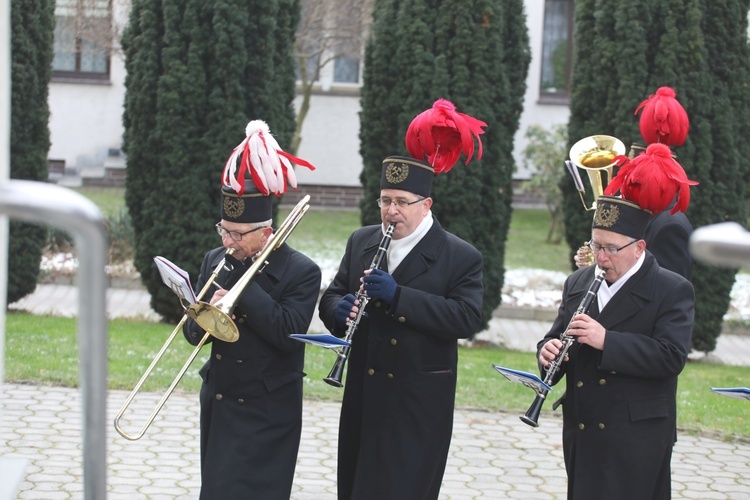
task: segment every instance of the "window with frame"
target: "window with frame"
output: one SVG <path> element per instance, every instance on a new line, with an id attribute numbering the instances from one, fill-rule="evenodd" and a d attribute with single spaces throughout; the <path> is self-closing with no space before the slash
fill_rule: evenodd
<path id="1" fill-rule="evenodd" d="M 540 94 L 541 98 L 568 99 L 572 61 L 573 25 L 574 0 L 545 0 L 544 22 L 541 67 Z"/>
<path id="2" fill-rule="evenodd" d="M 338 55 L 334 61 L 333 81 L 336 83 L 341 83 L 358 84 L 359 82 L 360 60 L 361 59 L 344 55 Z"/>
<path id="3" fill-rule="evenodd" d="M 109 80 L 110 62 L 110 48 L 112 44 L 111 0 L 56 0 L 55 14 L 56 20 L 54 39 L 53 77 L 63 78 Z"/>

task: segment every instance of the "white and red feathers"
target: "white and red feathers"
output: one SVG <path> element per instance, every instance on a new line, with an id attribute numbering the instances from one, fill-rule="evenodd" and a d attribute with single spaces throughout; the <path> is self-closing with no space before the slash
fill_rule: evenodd
<path id="1" fill-rule="evenodd" d="M 434 168 L 435 174 L 447 172 L 457 163 L 461 154 L 466 156 L 465 164 L 469 163 L 474 153 L 474 138 L 478 143 L 477 159 L 482 157 L 482 144 L 480 135 L 484 133 L 483 127 L 487 127 L 487 123 L 457 111 L 453 103 L 444 99 L 438 99 L 431 108 L 421 113 L 412 120 L 406 133 L 405 140 L 407 150 L 413 158 L 427 161 Z"/>
<path id="2" fill-rule="evenodd" d="M 280 196 L 287 191 L 287 183 L 296 189 L 297 182 L 292 163 L 315 171 L 315 167 L 308 162 L 283 151 L 271 134 L 268 126 L 263 120 L 253 120 L 246 125 L 246 137 L 231 153 L 225 165 L 222 176 L 222 185 L 231 187 L 241 196 L 245 190 L 245 178 L 248 173 L 259 191 L 264 195 L 271 193 Z"/>
<path id="3" fill-rule="evenodd" d="M 685 142 L 689 129 L 689 119 L 686 111 L 677 100 L 675 91 L 669 87 L 660 87 L 655 93 L 639 104 L 634 114 L 642 111 L 639 121 L 640 132 L 647 144 L 660 143 L 672 146 L 680 146 Z"/>
<path id="4" fill-rule="evenodd" d="M 621 167 L 604 192 L 605 195 L 615 195 L 619 191 L 622 197 L 637 204 L 643 209 L 649 210 L 654 214 L 664 211 L 677 196 L 677 202 L 669 213 L 673 214 L 679 211 L 686 212 L 690 201 L 690 186 L 699 184 L 698 182 L 690 180 L 680 164 L 673 158 L 670 148 L 665 144 L 650 144 L 644 152 L 631 160 L 626 156 L 619 156 L 615 158 L 615 163 Z"/>

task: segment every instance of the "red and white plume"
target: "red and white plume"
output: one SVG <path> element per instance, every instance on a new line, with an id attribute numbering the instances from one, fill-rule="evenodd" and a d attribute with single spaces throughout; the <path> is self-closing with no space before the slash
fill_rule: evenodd
<path id="1" fill-rule="evenodd" d="M 447 172 L 456 164 L 461 154 L 466 156 L 465 165 L 469 163 L 474 153 L 474 139 L 476 138 L 479 147 L 477 158 L 482 158 L 482 144 L 480 136 L 484 131 L 481 127 L 487 127 L 487 123 L 457 111 L 453 103 L 444 99 L 438 99 L 431 108 L 421 113 L 413 119 L 408 128 L 405 138 L 406 147 L 410 155 L 414 158 L 427 161 L 433 167 L 436 174 Z"/>
<path id="2" fill-rule="evenodd" d="M 657 91 L 637 107 L 634 114 L 642 110 L 639 122 L 640 133 L 647 144 L 660 143 L 672 146 L 680 146 L 685 142 L 689 129 L 689 121 L 687 113 L 681 104 L 677 101 L 675 91 L 669 87 L 660 87 Z"/>
<path id="3" fill-rule="evenodd" d="M 604 194 L 615 196 L 619 190 L 621 197 L 637 204 L 643 209 L 649 210 L 654 214 L 664 211 L 677 196 L 677 202 L 669 213 L 673 214 L 679 211 L 686 212 L 690 201 L 690 186 L 697 185 L 696 181 L 689 180 L 681 165 L 673 158 L 669 145 L 656 143 L 649 145 L 645 152 L 631 160 L 626 156 L 617 156 L 614 161 L 620 166 L 619 171 L 606 188 Z"/>
<path id="4" fill-rule="evenodd" d="M 245 190 L 245 177 L 248 172 L 255 185 L 264 196 L 270 193 L 280 196 L 287 191 L 287 182 L 296 190 L 297 182 L 292 163 L 315 171 L 315 167 L 308 162 L 283 151 L 271 134 L 268 126 L 263 120 L 253 120 L 246 125 L 246 137 L 233 151 L 226 162 L 222 176 L 222 185 L 231 186 L 240 196 Z"/>

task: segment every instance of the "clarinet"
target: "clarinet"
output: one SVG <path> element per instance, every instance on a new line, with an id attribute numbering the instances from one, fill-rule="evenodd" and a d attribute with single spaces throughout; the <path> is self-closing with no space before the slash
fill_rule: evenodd
<path id="1" fill-rule="evenodd" d="M 351 344 L 340 348 L 337 352 L 338 356 L 328 376 L 322 380 L 331 385 L 337 387 L 342 387 L 342 382 L 344 367 L 349 355 Z M 354 299 L 359 302 L 358 311 L 355 317 L 349 321 L 344 337 L 344 340 L 350 343 L 353 335 L 359 324 L 364 314 L 365 308 L 370 298 L 364 292 L 361 286 Z M 374 256 L 369 269 L 371 270 L 380 268 L 385 257 L 392 238 L 396 223 L 391 222 L 384 235 Z"/>
<path id="2" fill-rule="evenodd" d="M 601 270 L 590 285 L 588 290 L 560 338 L 563 344 L 559 352 L 552 362 L 547 366 L 544 381 L 545 384 L 550 385 L 565 359 L 569 350 L 576 341 L 576 337 L 567 335 L 573 320 L 577 315 L 586 313 L 597 294 L 606 273 L 606 270 Z M 543 388 L 538 392 L 533 402 L 528 410 L 524 415 L 519 417 L 521 421 L 533 427 L 538 427 L 538 421 L 543 404 L 549 391 Z"/>

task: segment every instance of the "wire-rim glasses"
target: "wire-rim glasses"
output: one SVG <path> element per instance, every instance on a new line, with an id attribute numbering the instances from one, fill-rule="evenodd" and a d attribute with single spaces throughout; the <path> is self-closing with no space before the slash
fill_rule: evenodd
<path id="1" fill-rule="evenodd" d="M 592 241 L 587 242 L 588 247 L 594 255 L 598 254 L 603 249 L 607 255 L 616 255 L 620 251 L 629 246 L 635 243 L 640 240 L 636 239 L 620 247 L 602 246 Z"/>
<path id="2" fill-rule="evenodd" d="M 267 226 L 260 226 L 250 230 L 243 232 L 236 231 L 232 231 L 228 230 L 221 226 L 221 222 L 214 225 L 219 236 L 223 238 L 227 234 L 235 241 L 241 241 L 243 236 L 256 231 L 262 229 Z"/>

